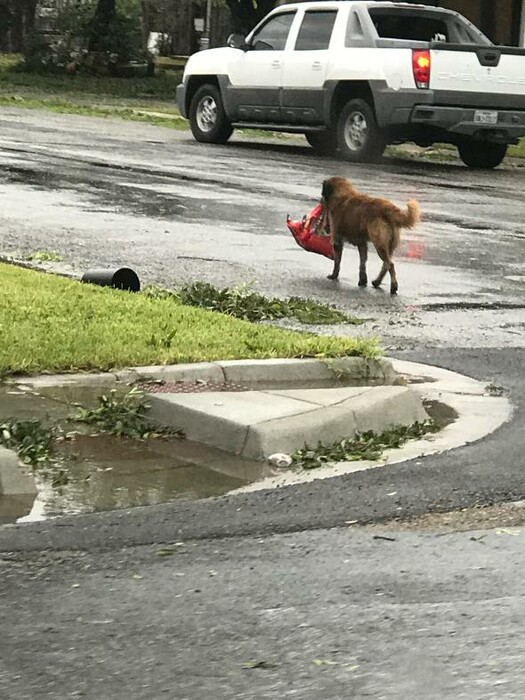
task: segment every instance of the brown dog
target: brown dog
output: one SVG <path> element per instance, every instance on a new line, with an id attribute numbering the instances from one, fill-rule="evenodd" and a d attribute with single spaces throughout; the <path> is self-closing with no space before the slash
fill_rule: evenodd
<path id="1" fill-rule="evenodd" d="M 323 182 L 322 191 L 322 200 L 328 212 L 329 224 L 334 251 L 334 266 L 332 274 L 328 278 L 334 280 L 338 280 L 344 242 L 349 242 L 358 248 L 360 257 L 359 278 L 359 286 L 367 286 L 366 266 L 368 251 L 368 240 L 373 243 L 379 256 L 384 263 L 378 276 L 372 283 L 375 288 L 379 287 L 388 271 L 391 279 L 390 294 L 397 294 L 398 286 L 392 255 L 400 242 L 400 228 L 412 228 L 420 219 L 420 207 L 417 201 L 409 201 L 404 212 L 388 200 L 369 196 L 358 191 L 349 180 L 341 177 L 331 177 Z"/>

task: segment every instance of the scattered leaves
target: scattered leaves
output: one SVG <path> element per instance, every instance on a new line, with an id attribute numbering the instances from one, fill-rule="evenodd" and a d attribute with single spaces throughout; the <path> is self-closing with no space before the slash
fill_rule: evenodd
<path id="1" fill-rule="evenodd" d="M 409 439 L 418 439 L 427 434 L 437 432 L 439 428 L 432 419 L 424 422 L 417 422 L 410 426 L 398 426 L 378 434 L 371 431 L 356 433 L 354 437 L 340 440 L 330 444 L 319 442 L 317 447 L 313 448 L 306 445 L 292 454 L 293 464 L 304 469 L 312 469 L 320 467 L 328 463 L 337 462 L 367 460 L 376 461 L 382 456 L 384 450 L 403 446 Z"/>
<path id="2" fill-rule="evenodd" d="M 102 395 L 97 398 L 98 407 L 94 408 L 87 408 L 79 407 L 76 413 L 69 420 L 76 422 L 94 426 L 99 430 L 120 437 L 139 439 L 161 435 L 167 435 L 184 438 L 183 432 L 175 429 L 152 424 L 148 417 L 150 406 L 146 401 L 143 393 L 138 388 L 134 387 L 127 393 L 120 396 L 114 389 L 107 395 Z"/>
<path id="3" fill-rule="evenodd" d="M 15 450 L 23 463 L 35 468 L 44 464 L 48 463 L 53 453 L 55 436 L 54 431 L 43 426 L 39 419 L 23 420 L 7 419 L 0 423 L 0 444 L 9 449 Z"/>
<path id="4" fill-rule="evenodd" d="M 60 262 L 64 260 L 64 256 L 55 251 L 41 250 L 43 251 L 37 251 L 30 254 L 25 258 L 30 261 L 41 262 Z"/>
<path id="5" fill-rule="evenodd" d="M 293 317 L 302 323 L 311 325 L 315 324 L 320 325 L 340 323 L 353 324 L 364 323 L 361 319 L 348 316 L 334 307 L 311 300 L 295 297 L 284 300 L 277 298 L 269 298 L 257 292 L 251 291 L 248 286 L 228 287 L 220 289 L 206 282 L 196 282 L 182 286 L 176 290 L 168 290 L 157 287 L 145 288 L 144 293 L 155 298 L 171 298 L 182 304 L 218 312 L 244 320 L 256 322 Z"/>
<path id="6" fill-rule="evenodd" d="M 505 388 L 500 386 L 493 383 L 489 383 L 485 388 L 486 393 L 492 396 L 497 397 L 504 396 L 507 392 Z"/>

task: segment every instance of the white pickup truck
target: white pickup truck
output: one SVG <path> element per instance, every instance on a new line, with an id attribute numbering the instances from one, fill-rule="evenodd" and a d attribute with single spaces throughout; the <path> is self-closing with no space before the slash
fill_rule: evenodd
<path id="1" fill-rule="evenodd" d="M 387 144 L 413 141 L 422 147 L 441 141 L 456 145 L 463 163 L 474 168 L 493 168 L 501 163 L 509 146 L 525 134 L 525 49 L 495 45 L 471 23 L 457 12 L 425 5 L 361 0 L 331 1 L 284 4 L 268 14 L 246 38 L 232 34 L 226 47 L 205 50 L 190 56 L 177 92 L 177 102 L 182 115 L 189 120 L 194 138 L 205 143 L 226 143 L 235 128 L 253 128 L 304 134 L 309 144 L 319 153 L 336 153 L 353 162 L 373 161 L 382 154 Z"/>

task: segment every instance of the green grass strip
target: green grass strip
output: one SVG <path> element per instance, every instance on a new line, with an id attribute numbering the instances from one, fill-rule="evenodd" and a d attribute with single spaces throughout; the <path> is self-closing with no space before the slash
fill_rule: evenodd
<path id="1" fill-rule="evenodd" d="M 146 107 L 136 108 L 109 105 L 105 106 L 62 101 L 51 98 L 31 98 L 20 96 L 8 96 L 0 94 L 0 106 L 8 106 L 29 109 L 41 109 L 57 113 L 101 117 L 112 117 L 131 121 L 142 122 L 183 130 L 188 130 L 188 122 L 177 114 L 148 111 Z"/>
<path id="2" fill-rule="evenodd" d="M 229 359 L 360 356 L 373 357 L 380 353 L 375 339 L 331 337 L 288 331 L 265 325 L 259 325 L 214 312 L 175 303 L 173 299 L 159 299 L 90 285 L 0 262 L 0 374 L 98 370 L 140 365 L 171 364 Z"/>

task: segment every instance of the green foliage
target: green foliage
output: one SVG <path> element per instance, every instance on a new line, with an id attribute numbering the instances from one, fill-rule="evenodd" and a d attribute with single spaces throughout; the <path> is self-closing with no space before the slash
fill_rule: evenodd
<path id="1" fill-rule="evenodd" d="M 156 111 L 152 113 L 147 110 L 118 107 L 101 107 L 94 105 L 69 103 L 52 98 L 48 99 L 5 98 L 0 93 L 0 105 L 6 105 L 12 107 L 20 107 L 30 109 L 46 109 L 51 112 L 100 117 L 104 118 L 111 117 L 130 121 L 143 122 L 179 130 L 187 130 L 187 122 L 179 115 L 171 113 L 173 110 L 168 111 L 164 114 Z"/>
<path id="2" fill-rule="evenodd" d="M 284 300 L 277 298 L 269 298 L 259 293 L 250 290 L 248 286 L 243 286 L 219 289 L 211 284 L 204 282 L 194 282 L 172 291 L 154 287 L 147 288 L 144 293 L 153 298 L 171 298 L 182 304 L 218 312 L 241 319 L 253 322 L 265 321 L 293 317 L 305 324 L 316 325 L 343 323 L 359 324 L 363 321 L 354 317 L 350 317 L 333 307 L 311 300 L 294 297 Z"/>
<path id="3" fill-rule="evenodd" d="M 3 60 L 0 54 L 0 94 L 10 97 L 45 100 L 64 104 L 78 102 L 85 104 L 92 103 L 106 105 L 116 104 L 123 105 L 127 99 L 129 106 L 136 106 L 136 101 L 143 99 L 144 108 L 168 108 L 174 113 L 179 114 L 174 103 L 177 85 L 181 78 L 182 68 L 170 73 L 163 73 L 154 77 L 132 77 L 125 80 L 111 76 L 96 76 L 85 74 L 70 75 L 63 72 L 50 74 L 32 73 L 24 70 L 24 62 L 21 56 L 9 54 Z"/>
<path id="4" fill-rule="evenodd" d="M 23 420 L 7 419 L 0 423 L 0 444 L 9 449 L 16 451 L 21 461 L 26 464 L 36 468 L 45 464 L 50 460 L 54 450 L 55 435 L 53 431 L 44 427 L 39 419 Z"/>
<path id="5" fill-rule="evenodd" d="M 436 432 L 440 429 L 432 419 L 424 422 L 417 422 L 409 426 L 398 426 L 378 434 L 371 431 L 356 433 L 354 437 L 345 439 L 329 444 L 319 442 L 316 448 L 306 446 L 292 454 L 293 464 L 304 469 L 311 469 L 318 468 L 328 463 L 366 460 L 377 461 L 382 455 L 384 450 L 403 446 L 410 439 L 418 439 L 427 434 Z"/>
<path id="6" fill-rule="evenodd" d="M 141 24 L 141 5 L 140 0 L 117 0 L 115 12 L 107 16 L 103 13 L 96 13 L 87 26 L 87 35 L 92 49 L 114 57 L 116 62 L 123 62 L 144 58 Z"/>
<path id="7" fill-rule="evenodd" d="M 30 261 L 41 262 L 60 262 L 64 260 L 64 258 L 59 252 L 53 251 L 41 250 L 43 251 L 36 251 L 26 256 L 26 259 Z"/>
<path id="8" fill-rule="evenodd" d="M 25 69 L 31 71 L 53 72 L 75 61 L 83 61 L 88 51 L 96 51 L 97 55 L 89 59 L 88 66 L 93 69 L 103 68 L 108 69 L 117 64 L 144 58 L 141 24 L 141 0 L 117 0 L 115 12 L 108 15 L 104 13 L 97 13 L 97 0 L 64 0 L 58 7 L 53 34 L 49 37 L 36 30 L 29 39 L 25 54 Z"/>
<path id="9" fill-rule="evenodd" d="M 144 439 L 153 435 L 169 435 L 182 438 L 183 434 L 181 431 L 152 424 L 148 416 L 150 406 L 146 401 L 143 393 L 135 387 L 125 394 L 119 396 L 115 390 L 111 391 L 109 395 L 100 395 L 97 400 L 98 404 L 97 408 L 87 408 L 79 407 L 76 413 L 70 418 L 74 422 L 81 423 L 93 426 L 100 431 L 120 437 L 125 437 L 137 439 Z"/>

